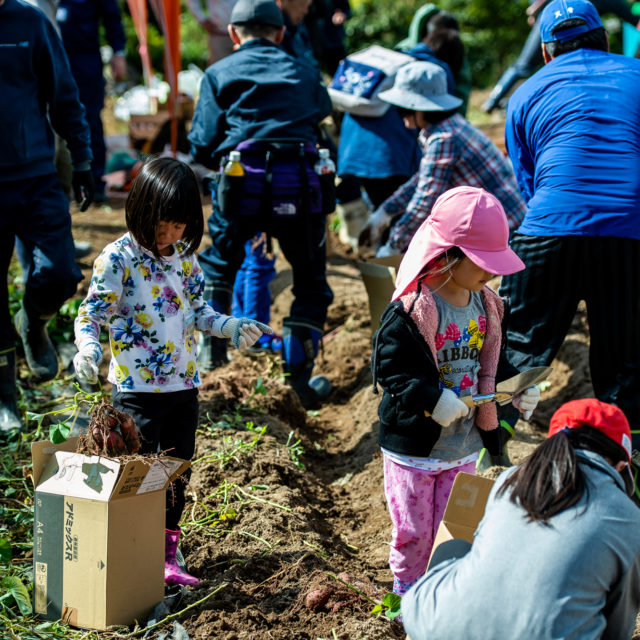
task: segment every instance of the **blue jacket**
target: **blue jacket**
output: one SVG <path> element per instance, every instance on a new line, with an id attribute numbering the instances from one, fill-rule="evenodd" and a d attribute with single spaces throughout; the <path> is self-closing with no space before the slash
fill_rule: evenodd
<path id="1" fill-rule="evenodd" d="M 123 52 L 125 48 L 125 34 L 122 26 L 120 10 L 116 0 L 60 0 L 57 15 L 57 19 L 66 51 L 71 55 L 75 53 L 85 54 L 89 53 L 100 54 L 100 42 L 99 29 L 101 22 L 104 26 L 107 43 L 113 48 L 114 52 Z"/>
<path id="2" fill-rule="evenodd" d="M 0 180 L 5 181 L 28 178 L 55 172 L 54 163 L 55 147 L 52 127 L 67 142 L 74 166 L 92 160 L 89 143 L 90 136 L 83 105 L 79 102 L 77 87 L 70 72 L 67 57 L 53 25 L 39 10 L 18 0 L 6 0 L 0 7 Z"/>
<path id="3" fill-rule="evenodd" d="M 263 138 L 284 138 L 315 142 L 317 138 L 317 124 L 331 112 L 331 103 L 326 89 L 321 85 L 319 73 L 305 62 L 295 59 L 274 43 L 264 39 L 255 39 L 241 46 L 238 50 L 209 67 L 204 75 L 189 137 L 192 153 L 197 161 L 211 168 L 216 168 L 222 154 L 234 148 L 243 140 Z"/>
<path id="4" fill-rule="evenodd" d="M 577 504 L 553 516 L 547 525 L 529 521 L 524 510 L 510 500 L 510 493 L 498 495 L 498 489 L 515 468 L 503 472 L 492 489 L 483 518 L 476 532 L 471 550 L 463 558 L 444 561 L 428 571 L 402 599 L 402 611 L 405 630 L 413 640 L 446 640 L 462 638 L 466 640 L 508 640 L 528 638 L 539 640 L 626 640 L 632 637 L 640 601 L 640 511 L 625 493 L 622 477 L 603 457 L 589 451 L 578 450 L 576 454 L 589 490 Z"/>
<path id="5" fill-rule="evenodd" d="M 418 131 L 406 128 L 394 105 L 390 107 L 382 117 L 370 118 L 345 114 L 341 127 L 338 157 L 338 175 L 353 175 L 364 178 L 384 178 L 397 175 L 409 177 L 418 171 L 422 153 L 417 142 Z M 437 59 L 426 45 L 420 44 L 405 53 L 419 60 L 431 62 L 443 68 L 447 74 L 449 93 L 453 94 L 455 90 L 455 82 L 447 64 Z"/>
<path id="6" fill-rule="evenodd" d="M 528 211 L 518 233 L 536 236 L 607 236 L 640 239 L 640 138 L 638 134 L 640 119 L 640 60 L 591 49 L 583 49 L 560 55 L 547 64 L 518 88 L 509 101 L 505 131 L 506 146 Z"/>

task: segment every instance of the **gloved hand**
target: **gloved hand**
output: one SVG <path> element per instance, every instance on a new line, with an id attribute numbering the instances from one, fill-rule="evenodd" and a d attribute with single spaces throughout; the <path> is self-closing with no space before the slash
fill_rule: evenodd
<path id="1" fill-rule="evenodd" d="M 381 206 L 372 213 L 360 232 L 358 239 L 358 243 L 360 247 L 374 247 L 378 244 L 383 233 L 390 225 L 394 217 L 386 212 Z"/>
<path id="2" fill-rule="evenodd" d="M 470 408 L 462 402 L 454 392 L 448 389 L 443 389 L 436 405 L 431 415 L 432 419 L 444 427 L 447 427 L 455 421 L 468 415 Z"/>
<path id="3" fill-rule="evenodd" d="M 532 385 L 516 396 L 512 401 L 512 405 L 518 409 L 522 414 L 524 420 L 529 420 L 540 399 L 540 390 L 537 385 Z"/>
<path id="4" fill-rule="evenodd" d="M 269 326 L 249 318 L 240 318 L 230 317 L 223 326 L 221 331 L 224 337 L 229 338 L 236 349 L 243 350 L 253 345 L 262 334 L 273 334 L 273 329 Z"/>
<path id="5" fill-rule="evenodd" d="M 401 254 L 400 252 L 386 244 L 378 248 L 376 252 L 376 258 L 390 257 Z"/>
<path id="6" fill-rule="evenodd" d="M 94 385 L 98 379 L 98 366 L 102 358 L 102 351 L 99 345 L 95 343 L 88 343 L 73 357 L 73 362 L 77 377 L 81 380 Z"/>
<path id="7" fill-rule="evenodd" d="M 79 210 L 82 212 L 86 211 L 93 200 L 94 196 L 94 181 L 93 176 L 90 170 L 78 170 L 74 169 L 72 176 L 72 186 L 75 200 L 79 205 Z"/>

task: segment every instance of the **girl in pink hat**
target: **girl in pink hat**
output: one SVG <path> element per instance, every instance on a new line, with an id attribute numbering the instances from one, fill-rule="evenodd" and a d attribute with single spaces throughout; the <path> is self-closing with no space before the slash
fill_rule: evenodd
<path id="1" fill-rule="evenodd" d="M 455 476 L 461 471 L 474 474 L 479 450 L 484 446 L 493 455 L 500 455 L 496 406 L 493 402 L 470 409 L 459 397 L 495 392 L 496 381 L 519 373 L 504 358 L 503 338 L 505 307 L 503 300 L 486 284 L 495 275 L 509 274 L 524 269 L 524 264 L 508 246 L 509 229 L 504 209 L 495 197 L 481 188 L 465 186 L 448 190 L 437 199 L 431 213 L 414 236 L 398 270 L 393 300 L 381 317 L 381 327 L 374 337 L 372 374 L 384 391 L 379 408 L 380 427 L 379 438 L 384 460 L 385 493 L 393 526 L 389 563 L 394 577 L 394 592 L 401 596 L 424 572 Z M 539 399 L 538 387 L 530 387 L 512 402 L 528 420 Z"/>

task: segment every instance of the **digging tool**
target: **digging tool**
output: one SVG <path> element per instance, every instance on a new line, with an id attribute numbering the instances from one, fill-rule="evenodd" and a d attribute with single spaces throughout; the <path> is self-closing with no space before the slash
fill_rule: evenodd
<path id="1" fill-rule="evenodd" d="M 542 381 L 548 377 L 553 369 L 550 367 L 535 367 L 518 374 L 499 383 L 496 387 L 496 392 L 487 394 L 480 394 L 463 396 L 458 398 L 470 408 L 491 402 L 496 402 L 501 405 L 507 404 L 517 395 L 529 387 Z M 424 411 L 426 417 L 430 417 L 430 412 Z"/>

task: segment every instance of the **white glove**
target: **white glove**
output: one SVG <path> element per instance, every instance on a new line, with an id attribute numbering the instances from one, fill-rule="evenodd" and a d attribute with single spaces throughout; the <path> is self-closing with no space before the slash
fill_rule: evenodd
<path id="1" fill-rule="evenodd" d="M 431 415 L 432 419 L 444 427 L 447 427 L 456 420 L 467 416 L 470 410 L 468 406 L 462 402 L 454 392 L 448 389 L 443 389 L 436 405 Z"/>
<path id="2" fill-rule="evenodd" d="M 395 216 L 388 214 L 381 206 L 372 213 L 360 232 L 358 239 L 359 246 L 364 247 L 373 247 L 378 244 L 383 233 L 390 225 Z"/>
<path id="3" fill-rule="evenodd" d="M 394 256 L 400 254 L 400 252 L 386 244 L 378 248 L 376 252 L 376 258 L 381 258 Z"/>
<path id="4" fill-rule="evenodd" d="M 524 420 L 529 420 L 540 399 L 540 388 L 536 385 L 532 385 L 526 389 L 512 400 L 512 405 L 518 409 L 522 414 Z"/>
<path id="5" fill-rule="evenodd" d="M 243 350 L 251 346 L 264 334 L 273 334 L 273 329 L 269 326 L 249 318 L 240 318 L 230 317 L 223 325 L 221 331 L 224 337 L 230 339 L 235 348 Z"/>
<path id="6" fill-rule="evenodd" d="M 102 348 L 96 343 L 88 343 L 74 356 L 73 363 L 76 374 L 79 379 L 90 384 L 95 384 L 98 380 L 98 366 L 102 358 Z"/>

